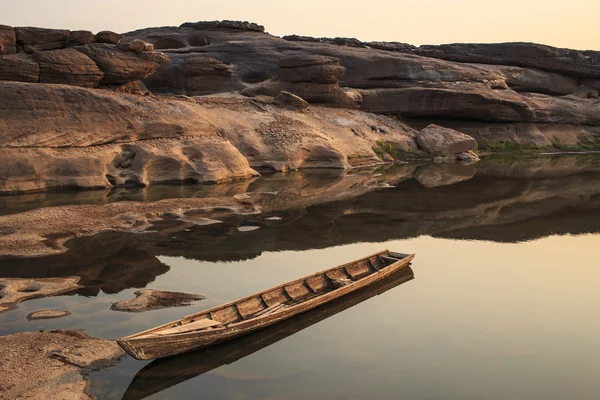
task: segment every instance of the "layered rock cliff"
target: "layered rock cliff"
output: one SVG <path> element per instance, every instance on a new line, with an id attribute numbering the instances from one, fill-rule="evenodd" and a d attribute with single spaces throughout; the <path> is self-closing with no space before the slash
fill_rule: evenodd
<path id="1" fill-rule="evenodd" d="M 364 42 L 354 39 L 319 39 L 295 36 L 280 38 L 267 34 L 262 26 L 246 22 L 222 21 L 187 23 L 179 27 L 149 28 L 121 35 L 115 33 L 0 26 L 0 194 L 65 187 L 99 188 L 167 182 L 190 183 L 248 179 L 264 169 L 279 171 L 302 168 L 352 168 L 389 161 L 393 157 L 422 150 L 417 141 L 418 131 L 432 122 L 471 135 L 483 148 L 496 149 L 514 143 L 537 148 L 595 148 L 600 146 L 600 52 L 567 50 L 526 43 L 479 45 L 412 46 L 399 43 Z"/>

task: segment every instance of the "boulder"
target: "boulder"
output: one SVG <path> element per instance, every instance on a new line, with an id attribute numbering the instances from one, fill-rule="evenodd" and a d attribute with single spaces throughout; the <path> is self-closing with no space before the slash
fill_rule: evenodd
<path id="1" fill-rule="evenodd" d="M 0 55 L 0 81 L 39 82 L 39 66 L 30 55 L 22 54 L 12 54 L 8 55 Z"/>
<path id="2" fill-rule="evenodd" d="M 160 65 L 156 62 L 138 57 L 139 54 L 149 54 L 147 53 L 139 53 L 127 52 L 120 50 L 113 45 L 95 43 L 85 46 L 78 46 L 76 49 L 92 59 L 105 74 L 101 84 L 123 84 L 138 80 L 142 80 L 153 73 Z"/>
<path id="3" fill-rule="evenodd" d="M 129 37 L 121 38 L 117 44 L 117 48 L 124 51 L 130 51 L 138 53 L 145 51 L 153 51 L 154 49 L 152 45 L 140 39 Z"/>
<path id="4" fill-rule="evenodd" d="M 169 59 L 167 55 L 161 52 L 153 51 L 144 51 L 136 54 L 139 58 L 154 62 L 160 65 L 160 64 L 164 64 L 169 63 Z"/>
<path id="5" fill-rule="evenodd" d="M 416 139 L 420 148 L 431 154 L 439 156 L 451 156 L 477 149 L 477 142 L 471 137 L 465 134 L 452 129 L 446 128 L 433 124 L 431 124 L 418 133 Z"/>
<path id="6" fill-rule="evenodd" d="M 70 48 L 68 49 L 54 50 L 34 53 L 33 58 L 39 64 L 40 76 L 39 82 L 44 83 L 67 84 L 69 85 L 93 88 L 97 86 L 105 75 L 98 67 L 94 61 L 84 54 L 74 49 Z"/>
<path id="7" fill-rule="evenodd" d="M 95 41 L 98 43 L 112 44 L 115 45 L 123 38 L 123 35 L 110 31 L 100 31 L 102 32 L 98 32 L 95 36 Z"/>
<path id="8" fill-rule="evenodd" d="M 51 29 L 32 27 L 15 27 L 16 42 L 25 52 L 32 53 L 36 51 L 43 51 L 66 48 L 67 40 L 70 34 L 70 30 Z"/>
<path id="9" fill-rule="evenodd" d="M 300 97 L 286 91 L 281 91 L 279 95 L 277 95 L 274 99 L 275 104 L 288 108 L 301 110 L 305 109 L 309 107 L 309 103 Z"/>
<path id="10" fill-rule="evenodd" d="M 16 53 L 16 37 L 14 29 L 12 27 L 4 25 L 0 25 L 0 54 L 12 54 Z"/>
<path id="11" fill-rule="evenodd" d="M 95 35 L 91 31 L 81 30 L 76 31 L 72 31 L 68 37 L 67 42 L 67 47 L 71 47 L 75 46 L 84 45 L 91 43 L 95 41 Z"/>
<path id="12" fill-rule="evenodd" d="M 600 78 L 600 51 L 581 51 L 554 47 L 533 43 L 515 42 L 513 43 L 476 44 L 459 44 L 427 45 L 419 47 L 416 53 L 423 56 L 431 57 L 460 62 L 518 66 L 529 67 L 571 75 L 595 78 Z"/>

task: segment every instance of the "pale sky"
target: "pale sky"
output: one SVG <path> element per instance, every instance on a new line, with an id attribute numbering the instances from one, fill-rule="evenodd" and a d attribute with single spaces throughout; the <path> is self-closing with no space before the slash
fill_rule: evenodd
<path id="1" fill-rule="evenodd" d="M 600 50 L 600 0 L 506 0 L 498 1 L 474 0 L 307 0 L 299 1 L 271 0 L 175 0 L 159 1 L 137 0 L 0 0 L 0 24 L 15 26 L 36 26 L 97 31 L 108 30 L 123 32 L 146 27 L 176 25 L 189 21 L 230 19 L 235 20 L 247 20 L 264 25 L 269 33 L 280 36 L 288 34 L 334 37 L 338 36 L 353 37 L 363 40 L 397 41 L 418 45 L 463 42 L 529 41 L 570 48 Z"/>

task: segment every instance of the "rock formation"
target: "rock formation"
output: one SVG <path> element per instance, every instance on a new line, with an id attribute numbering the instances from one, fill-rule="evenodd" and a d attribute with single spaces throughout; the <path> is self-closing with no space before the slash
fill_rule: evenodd
<path id="1" fill-rule="evenodd" d="M 59 311 L 45 310 L 41 310 L 29 314 L 26 318 L 30 321 L 36 320 L 55 319 L 61 318 L 72 315 L 71 311 Z"/>
<path id="2" fill-rule="evenodd" d="M 9 399 L 25 398 L 38 399 L 89 399 L 86 377 L 89 373 L 116 365 L 126 354 L 114 341 L 92 338 L 81 331 L 70 331 L 30 332 L 0 337 L 0 346 L 3 350 L 2 364 L 0 362 L 0 391 L 2 398 Z"/>
<path id="3" fill-rule="evenodd" d="M 416 140 L 420 148 L 435 156 L 436 161 L 461 161 L 471 163 L 479 160 L 478 156 L 472 151 L 478 148 L 477 142 L 470 136 L 452 129 L 446 128 L 433 124 L 431 124 L 417 134 Z"/>
<path id="4" fill-rule="evenodd" d="M 179 27 L 150 28 L 127 33 L 74 31 L 56 29 L 0 27 L 0 194 L 65 187 L 102 188 L 170 182 L 187 183 L 218 182 L 250 178 L 263 168 L 278 171 L 302 168 L 353 168 L 388 161 L 399 154 L 419 151 L 415 140 L 417 131 L 432 123 L 470 135 L 485 149 L 495 149 L 510 142 L 532 148 L 600 148 L 600 52 L 568 50 L 526 43 L 479 45 L 412 46 L 399 43 L 365 42 L 350 38 L 320 39 L 293 36 L 282 39 L 265 33 L 264 27 L 249 22 L 213 21 L 183 24 Z M 462 161 L 474 161 L 474 154 L 462 154 Z M 150 96 L 150 92 L 172 96 Z M 390 114 L 392 118 L 371 114 Z"/>
<path id="5" fill-rule="evenodd" d="M 77 284 L 79 280 L 78 276 L 68 278 L 52 278 L 32 280 L 30 279 L 0 279 L 0 313 L 16 308 L 16 304 L 30 299 L 46 297 L 72 292 L 81 287 Z"/>
<path id="6" fill-rule="evenodd" d="M 152 45 L 139 39 L 127 39 L 118 44 L 123 36 L 106 30 L 95 35 L 88 31 L 75 31 L 29 27 L 12 28 L 1 24 L 0 29 L 0 81 L 8 81 L 52 83 L 92 88 L 102 85 L 125 85 L 145 78 L 150 75 L 162 64 L 168 62 L 168 58 L 161 53 L 155 52 Z"/>

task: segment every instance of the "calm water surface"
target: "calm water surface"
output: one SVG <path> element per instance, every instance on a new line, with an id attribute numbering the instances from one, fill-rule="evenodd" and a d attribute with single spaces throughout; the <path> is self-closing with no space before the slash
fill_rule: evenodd
<path id="1" fill-rule="evenodd" d="M 0 335 L 40 329 L 86 329 L 89 335 L 115 339 L 290 280 L 388 248 L 394 251 L 416 253 L 413 279 L 299 331 L 249 348 L 245 357 L 224 359 L 227 364 L 204 368 L 201 353 L 164 366 L 127 359 L 117 367 L 91 375 L 91 392 L 101 399 L 139 398 L 140 386 L 132 383 L 136 375 L 156 374 L 151 383 L 165 389 L 147 398 L 156 399 L 539 399 L 597 399 L 600 392 L 600 289 L 600 170 L 597 160 L 576 164 L 569 158 L 550 167 L 520 163 L 481 168 L 473 178 L 442 187 L 427 187 L 413 177 L 398 181 L 394 188 L 377 190 L 334 202 L 327 202 L 279 213 L 282 221 L 267 221 L 265 216 L 234 218 L 217 225 L 139 235 L 108 233 L 73 241 L 67 254 L 38 260 L 2 260 L 0 275 L 37 277 L 79 275 L 85 287 L 78 294 L 24 302 L 15 310 L 0 315 Z M 128 299 L 140 287 L 201 293 L 208 298 L 189 307 L 130 314 L 108 310 L 112 302 Z M 25 318 L 28 313 L 44 308 L 72 310 L 73 315 L 64 319 L 28 322 Z M 260 225 L 259 231 L 239 232 L 237 226 Z M 272 177 L 268 189 L 288 180 Z"/>

